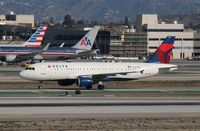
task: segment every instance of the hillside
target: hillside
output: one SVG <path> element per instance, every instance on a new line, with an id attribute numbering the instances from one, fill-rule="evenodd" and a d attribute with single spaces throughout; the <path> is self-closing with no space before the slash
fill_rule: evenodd
<path id="1" fill-rule="evenodd" d="M 36 20 L 43 20 L 47 19 L 52 18 L 56 20 L 62 21 L 64 16 L 67 14 L 69 14 L 77 19 L 90 20 L 95 20 L 103 22 L 111 21 L 122 21 L 126 15 L 129 17 L 131 21 L 135 20 L 137 14 L 144 13 L 155 13 L 161 15 L 168 15 L 185 14 L 183 15 L 192 14 L 196 14 L 200 13 L 200 0 L 55 0 L 57 1 L 51 0 L 0 0 L 0 14 L 7 14 L 11 11 L 13 11 L 17 14 L 33 14 L 36 16 Z"/>

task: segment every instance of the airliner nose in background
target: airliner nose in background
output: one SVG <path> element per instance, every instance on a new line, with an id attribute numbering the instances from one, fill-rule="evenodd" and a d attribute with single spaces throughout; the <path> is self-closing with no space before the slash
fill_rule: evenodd
<path id="1" fill-rule="evenodd" d="M 175 36 L 168 36 L 158 48 L 155 52 L 146 63 L 142 63 L 128 62 L 124 63 L 104 62 L 47 62 L 34 64 L 27 68 L 26 68 L 20 72 L 20 77 L 24 79 L 42 82 L 43 81 L 57 81 L 59 85 L 63 86 L 67 86 L 76 83 L 80 87 L 84 87 L 87 89 L 91 89 L 94 84 L 98 84 L 98 89 L 103 90 L 104 86 L 102 82 L 111 81 L 121 81 L 134 80 L 155 75 L 160 72 L 167 71 L 171 71 L 177 69 L 177 65 L 169 64 L 175 38 Z M 39 84 L 39 89 L 41 86 Z"/>

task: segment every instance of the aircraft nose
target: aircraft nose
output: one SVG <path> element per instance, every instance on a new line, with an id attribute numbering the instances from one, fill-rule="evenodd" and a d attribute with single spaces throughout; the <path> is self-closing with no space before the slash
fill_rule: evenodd
<path id="1" fill-rule="evenodd" d="M 24 79 L 28 79 L 28 73 L 25 71 L 21 71 L 19 74 L 20 77 Z"/>

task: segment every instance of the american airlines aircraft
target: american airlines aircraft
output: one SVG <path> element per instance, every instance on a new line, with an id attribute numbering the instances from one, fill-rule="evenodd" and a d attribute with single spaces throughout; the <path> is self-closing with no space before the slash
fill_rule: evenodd
<path id="1" fill-rule="evenodd" d="M 47 25 L 42 25 L 30 38 L 25 44 L 20 46 L 12 45 L 0 46 L 0 59 L 1 61 L 10 62 L 19 62 L 32 60 L 51 59 L 58 59 L 62 60 L 66 59 L 73 58 L 81 56 L 90 55 L 96 53 L 94 50 L 91 50 L 97 35 L 99 29 L 100 28 L 96 26 L 87 33 L 75 46 L 71 47 L 62 47 L 63 45 L 62 43 L 61 47 L 49 47 L 45 52 L 41 46 L 41 44 L 47 28 Z"/>
<path id="2" fill-rule="evenodd" d="M 158 48 L 154 54 L 150 58 L 146 63 L 140 63 L 130 62 L 126 63 L 114 62 L 47 62 L 34 64 L 27 68 L 26 68 L 20 72 L 20 77 L 24 79 L 42 82 L 45 81 L 57 81 L 59 85 L 64 86 L 75 84 L 80 87 L 84 87 L 87 89 L 91 89 L 94 84 L 98 84 L 98 89 L 102 90 L 105 88 L 102 82 L 108 81 L 133 80 L 151 76 L 158 74 L 161 71 L 171 71 L 177 69 L 177 65 L 169 64 L 175 38 L 174 36 L 168 36 Z M 38 86 L 41 88 L 41 85 Z"/>

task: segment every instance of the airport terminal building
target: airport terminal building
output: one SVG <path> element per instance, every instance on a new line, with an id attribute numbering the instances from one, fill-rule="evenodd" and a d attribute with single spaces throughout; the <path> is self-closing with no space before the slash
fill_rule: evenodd
<path id="1" fill-rule="evenodd" d="M 141 14 L 143 15 L 138 15 L 137 20 L 136 31 L 139 32 L 146 32 L 147 34 L 147 53 L 149 54 L 153 53 L 160 44 L 164 39 L 167 35 L 176 36 L 175 42 L 174 45 L 173 55 L 172 58 L 175 59 L 181 59 L 190 58 L 198 54 L 198 51 L 200 43 L 200 35 L 194 31 L 192 30 L 188 30 L 184 29 L 184 25 L 182 24 L 180 24 L 176 21 L 173 22 L 175 23 L 171 23 L 159 22 L 158 20 L 158 16 L 154 14 Z"/>
<path id="2" fill-rule="evenodd" d="M 21 26 L 34 27 L 34 15 L 15 15 L 14 12 L 12 12 L 8 15 L 0 15 L 0 25 L 10 25 Z"/>
<path id="3" fill-rule="evenodd" d="M 116 56 L 134 57 L 141 56 L 148 56 L 152 54 L 162 42 L 166 36 L 176 36 L 173 52 L 172 59 L 181 59 L 190 58 L 194 56 L 199 56 L 200 54 L 200 33 L 196 32 L 197 31 L 185 29 L 183 24 L 179 24 L 176 20 L 172 23 L 168 23 L 162 22 L 158 20 L 158 16 L 154 14 L 140 14 L 142 15 L 138 15 L 136 22 L 136 29 L 134 30 L 127 30 L 111 33 L 110 50 L 110 54 Z"/>
<path id="4" fill-rule="evenodd" d="M 124 31 L 120 33 L 111 33 L 110 47 L 110 51 L 109 53 L 114 56 L 119 57 L 133 57 L 146 56 L 147 54 L 147 37 L 146 33 L 140 32 L 141 33 L 133 32 L 128 32 Z"/>

